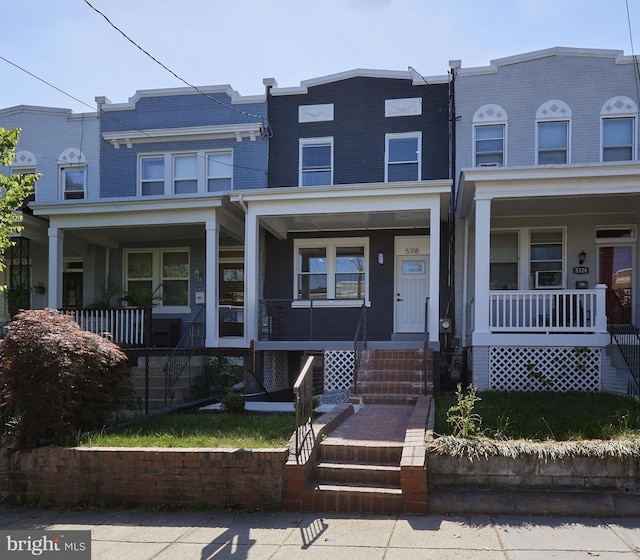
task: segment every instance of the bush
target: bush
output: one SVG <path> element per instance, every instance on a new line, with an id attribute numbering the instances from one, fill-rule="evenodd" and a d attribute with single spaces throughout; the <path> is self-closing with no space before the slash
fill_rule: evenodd
<path id="1" fill-rule="evenodd" d="M 240 414 L 245 412 L 245 408 L 244 395 L 233 391 L 229 391 L 221 400 L 222 409 L 226 412 L 234 414 Z"/>
<path id="2" fill-rule="evenodd" d="M 13 447 L 28 448 L 37 446 L 42 439 L 61 441 L 80 432 L 98 429 L 109 423 L 123 401 L 131 393 L 132 383 L 126 355 L 112 342 L 100 336 L 81 329 L 70 317 L 53 310 L 30 310 L 19 313 L 9 326 L 6 336 L 0 343 L 0 379 L 5 405 L 14 410 L 13 435 Z"/>
<path id="3" fill-rule="evenodd" d="M 211 358 L 207 364 L 203 369 L 203 373 L 194 380 L 191 387 L 191 396 L 192 400 L 201 399 L 214 396 L 221 396 L 232 390 L 234 386 L 243 381 L 244 377 L 244 370 L 242 366 L 233 363 L 228 359 L 223 357 L 221 358 Z"/>

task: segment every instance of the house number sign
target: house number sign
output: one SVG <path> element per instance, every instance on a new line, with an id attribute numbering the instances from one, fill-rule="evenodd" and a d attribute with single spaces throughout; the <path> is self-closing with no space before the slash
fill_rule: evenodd
<path id="1" fill-rule="evenodd" d="M 588 274 L 589 272 L 589 267 L 582 266 L 578 266 L 573 268 L 573 273 L 576 274 Z"/>

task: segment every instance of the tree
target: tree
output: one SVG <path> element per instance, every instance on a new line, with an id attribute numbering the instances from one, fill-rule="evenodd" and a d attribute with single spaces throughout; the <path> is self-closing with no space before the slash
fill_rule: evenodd
<path id="1" fill-rule="evenodd" d="M 22 207 L 26 198 L 32 193 L 39 174 L 9 175 L 0 174 L 0 272 L 6 268 L 5 252 L 13 243 L 11 236 L 20 232 L 23 227 L 19 211 Z M 15 151 L 21 130 L 17 128 L 9 130 L 0 127 L 0 166 L 11 167 L 15 155 Z"/>

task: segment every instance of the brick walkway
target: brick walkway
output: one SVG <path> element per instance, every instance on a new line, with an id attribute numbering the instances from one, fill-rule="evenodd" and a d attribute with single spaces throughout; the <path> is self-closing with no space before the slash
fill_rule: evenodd
<path id="1" fill-rule="evenodd" d="M 328 436 L 326 440 L 372 441 L 381 442 L 396 442 L 403 443 L 410 416 L 414 410 L 414 406 L 402 405 L 364 405 Z"/>

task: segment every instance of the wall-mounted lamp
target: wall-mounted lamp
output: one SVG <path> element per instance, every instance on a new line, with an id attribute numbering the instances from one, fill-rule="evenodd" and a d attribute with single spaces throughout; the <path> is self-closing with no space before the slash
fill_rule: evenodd
<path id="1" fill-rule="evenodd" d="M 585 251 L 583 250 L 579 253 L 578 257 L 580 258 L 578 260 L 580 265 L 584 264 L 587 255 Z"/>
<path id="2" fill-rule="evenodd" d="M 202 273 L 198 266 L 196 267 L 194 271 L 194 277 L 196 281 L 200 282 L 202 279 Z"/>
<path id="3" fill-rule="evenodd" d="M 378 264 L 383 265 L 384 263 L 384 254 L 383 252 L 379 252 L 377 258 L 377 260 Z"/>
<path id="4" fill-rule="evenodd" d="M 39 281 L 34 287 L 34 289 L 35 293 L 40 294 L 44 294 L 46 290 L 45 286 Z"/>

